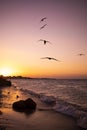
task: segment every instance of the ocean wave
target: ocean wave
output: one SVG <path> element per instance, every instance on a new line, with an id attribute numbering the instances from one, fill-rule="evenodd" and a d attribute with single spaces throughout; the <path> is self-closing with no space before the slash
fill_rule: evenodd
<path id="1" fill-rule="evenodd" d="M 60 112 L 67 115 L 74 117 L 77 121 L 78 126 L 85 128 L 87 128 L 87 111 L 86 110 L 81 108 L 82 107 L 75 105 L 77 104 L 72 104 L 62 100 L 58 99 L 57 98 L 56 104 L 53 109 L 58 112 Z"/>
<path id="2" fill-rule="evenodd" d="M 77 125 L 83 128 L 87 128 L 87 110 L 83 108 L 82 107 L 75 104 L 70 103 L 63 100 L 59 98 L 55 98 L 54 96 L 49 96 L 44 94 L 46 93 L 37 93 L 31 90 L 23 89 L 19 89 L 25 93 L 32 95 L 38 98 L 42 101 L 48 104 L 52 105 L 53 110 L 57 111 L 55 112 L 60 112 L 67 115 L 74 117 L 77 121 Z"/>

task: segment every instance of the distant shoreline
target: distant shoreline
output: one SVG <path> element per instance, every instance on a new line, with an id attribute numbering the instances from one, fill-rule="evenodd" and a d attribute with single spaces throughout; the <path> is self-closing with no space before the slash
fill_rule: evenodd
<path id="1" fill-rule="evenodd" d="M 87 78 L 55 78 L 43 77 L 38 77 L 40 78 L 36 77 L 32 77 L 22 76 L 2 76 L 9 79 L 36 79 L 40 80 L 38 79 L 43 80 L 87 80 Z"/>

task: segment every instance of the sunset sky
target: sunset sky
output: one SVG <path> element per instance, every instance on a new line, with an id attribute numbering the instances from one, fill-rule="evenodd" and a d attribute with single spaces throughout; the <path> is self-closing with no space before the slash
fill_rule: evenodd
<path id="1" fill-rule="evenodd" d="M 87 0 L 0 0 L 0 74 L 7 75 L 15 76 L 19 75 L 33 77 L 39 77 L 72 78 L 87 78 Z M 56 60 L 40 59 L 43 57 L 52 57 L 57 59 L 61 61 L 62 62 L 54 61 Z M 41 39 L 49 40 L 52 44 L 47 43 L 49 44 L 44 45 L 42 41 L 37 41 Z M 44 28 L 40 30 L 40 27 L 44 25 L 44 24 L 48 24 Z M 41 18 L 43 18 L 44 17 L 48 17 L 42 22 L 40 22 Z M 86 55 L 79 56 L 80 52 Z"/>

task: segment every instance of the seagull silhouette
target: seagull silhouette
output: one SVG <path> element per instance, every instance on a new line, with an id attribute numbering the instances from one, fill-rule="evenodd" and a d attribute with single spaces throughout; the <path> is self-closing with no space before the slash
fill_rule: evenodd
<path id="1" fill-rule="evenodd" d="M 44 57 L 40 59 L 45 59 L 58 61 L 60 62 L 61 61 L 54 58 L 50 57 Z"/>
<path id="2" fill-rule="evenodd" d="M 86 54 L 81 53 L 77 55 L 81 56 L 84 56 Z"/>
<path id="3" fill-rule="evenodd" d="M 51 45 L 51 42 L 46 40 L 41 39 L 38 41 L 43 41 L 44 43 L 45 46 L 47 44 L 45 43 L 50 43 Z"/>
<path id="4" fill-rule="evenodd" d="M 44 28 L 47 24 L 44 24 L 44 25 L 40 27 L 40 30 Z"/>
<path id="5" fill-rule="evenodd" d="M 48 18 L 46 17 L 44 17 L 39 21 L 42 22 Z"/>

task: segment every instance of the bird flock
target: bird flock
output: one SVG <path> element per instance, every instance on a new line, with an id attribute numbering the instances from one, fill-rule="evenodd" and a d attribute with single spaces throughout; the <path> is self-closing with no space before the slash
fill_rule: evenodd
<path id="1" fill-rule="evenodd" d="M 40 59 L 45 59 L 58 61 L 60 62 L 61 61 L 57 59 L 52 57 L 43 57 Z M 44 39 L 41 39 L 37 41 L 45 43 L 43 44 L 46 45 L 47 43 L 52 44 L 50 41 Z M 40 21 L 40 23 L 44 23 L 42 22 L 46 21 L 47 17 L 43 17 Z M 41 26 L 40 29 L 40 30 L 44 29 L 47 25 L 48 24 L 45 24 Z"/>
<path id="2" fill-rule="evenodd" d="M 43 17 L 42 19 L 41 17 L 40 23 L 42 23 L 43 25 L 40 27 L 40 30 L 44 29 L 47 25 L 47 23 L 44 24 L 43 23 L 46 21 L 47 17 Z M 46 56 L 48 57 L 42 57 L 41 59 L 56 60 L 55 61 L 61 62 L 61 61 L 55 58 L 51 57 Z M 41 39 L 37 41 L 39 42 L 43 42 L 44 45 L 48 44 L 46 43 L 53 44 L 49 41 L 44 39 Z M 78 56 L 85 56 L 85 54 L 83 53 L 79 53 Z"/>

